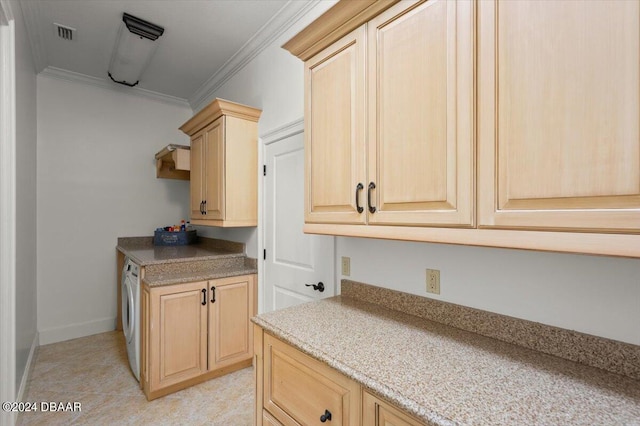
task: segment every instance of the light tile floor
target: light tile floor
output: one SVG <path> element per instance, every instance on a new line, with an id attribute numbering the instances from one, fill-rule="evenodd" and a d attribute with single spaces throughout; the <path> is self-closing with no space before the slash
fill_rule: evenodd
<path id="1" fill-rule="evenodd" d="M 18 425 L 218 425 L 253 425 L 253 371 L 250 367 L 155 400 L 147 401 L 129 367 L 124 337 L 121 330 L 38 347 L 24 401 L 36 402 L 39 407 L 41 402 L 81 402 L 81 412 L 37 412 L 23 413 L 18 416 Z"/>

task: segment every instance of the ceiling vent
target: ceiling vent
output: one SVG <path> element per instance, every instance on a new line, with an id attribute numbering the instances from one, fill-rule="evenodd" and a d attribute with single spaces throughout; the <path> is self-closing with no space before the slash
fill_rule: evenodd
<path id="1" fill-rule="evenodd" d="M 76 29 L 56 23 L 54 23 L 54 28 L 58 38 L 69 41 L 74 41 L 76 36 L 75 35 Z"/>

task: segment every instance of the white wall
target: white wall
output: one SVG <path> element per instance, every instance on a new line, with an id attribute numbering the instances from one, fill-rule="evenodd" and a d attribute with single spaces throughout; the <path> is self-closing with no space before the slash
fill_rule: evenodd
<path id="1" fill-rule="evenodd" d="M 336 2 L 326 0 L 321 2 L 279 37 L 222 86 L 216 93 L 209 97 L 209 102 L 217 97 L 263 109 L 259 122 L 259 135 L 263 135 L 279 127 L 301 119 L 303 115 L 303 63 L 280 46 L 287 41 Z M 258 246 L 258 228 L 218 229 L 198 226 L 199 235 L 221 238 L 245 243 L 248 257 L 257 257 L 261 250 Z M 262 152 L 259 147 L 260 161 Z"/>
<path id="2" fill-rule="evenodd" d="M 16 377 L 16 395 L 27 373 L 29 356 L 33 347 L 37 346 L 37 277 L 36 270 L 37 258 L 36 235 L 36 77 L 29 42 L 18 2 L 14 1 L 11 6 L 15 21 L 16 85 Z"/>
<path id="3" fill-rule="evenodd" d="M 454 303 L 636 344 L 640 344 L 640 260 L 595 256 L 551 253 L 530 251 L 352 238 L 337 238 L 337 261 L 343 256 L 351 257 L 351 275 L 349 279 Z M 426 268 L 441 270 L 441 292 L 439 296 L 426 293 Z"/>
<path id="4" fill-rule="evenodd" d="M 156 178 L 154 154 L 169 143 L 189 144 L 188 138 L 177 129 L 192 115 L 191 109 L 79 83 L 64 81 L 40 75 L 37 79 L 38 107 L 38 162 L 37 173 L 38 195 L 38 326 L 41 344 L 64 340 L 114 329 L 117 305 L 116 296 L 116 264 L 115 247 L 119 236 L 151 236 L 154 229 L 188 217 L 188 182 Z"/>
<path id="5" fill-rule="evenodd" d="M 640 260 L 511 250 L 347 238 L 337 238 L 337 266 L 342 255 L 351 257 L 351 279 L 425 296 L 425 268 L 441 269 L 441 294 L 439 299 L 605 337 L 640 344 Z M 318 6 L 227 82 L 215 95 L 262 108 L 263 112 L 260 122 L 260 135 L 303 117 L 303 63 L 279 47 L 321 12 L 332 6 L 330 2 L 321 2 Z M 259 253 L 256 230 L 216 231 L 203 231 L 246 242 L 248 253 Z"/>

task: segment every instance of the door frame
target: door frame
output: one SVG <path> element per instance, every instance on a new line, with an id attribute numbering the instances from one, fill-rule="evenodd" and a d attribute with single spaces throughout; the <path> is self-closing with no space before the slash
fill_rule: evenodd
<path id="1" fill-rule="evenodd" d="M 0 397 L 0 401 L 16 401 L 16 320 L 15 315 L 16 269 L 16 123 L 15 38 L 15 22 L 8 0 L 0 0 L 0 344 Z M 0 425 L 14 425 L 17 416 L 12 412 L 7 413 L 3 411 L 0 415 Z"/>

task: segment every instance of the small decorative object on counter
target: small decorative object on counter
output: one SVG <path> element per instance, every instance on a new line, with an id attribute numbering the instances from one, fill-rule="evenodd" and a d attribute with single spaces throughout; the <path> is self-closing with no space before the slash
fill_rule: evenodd
<path id="1" fill-rule="evenodd" d="M 186 224 L 185 220 L 182 220 L 180 225 L 169 226 L 162 228 L 157 228 L 154 233 L 154 238 L 153 243 L 157 246 L 178 246 L 191 244 L 197 241 L 197 233 L 195 229 L 191 229 Z"/>

